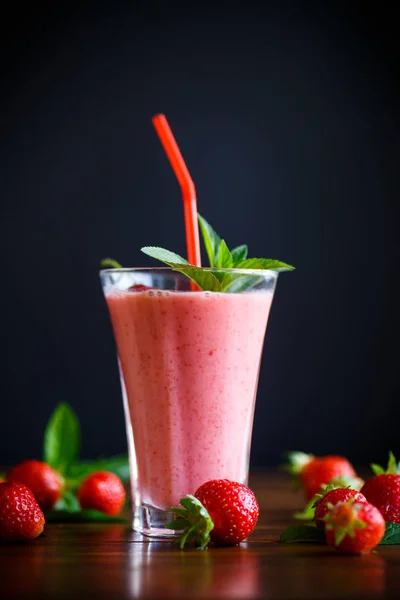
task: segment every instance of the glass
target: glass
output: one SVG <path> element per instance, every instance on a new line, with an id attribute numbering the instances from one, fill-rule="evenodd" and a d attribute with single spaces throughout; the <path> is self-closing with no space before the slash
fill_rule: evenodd
<path id="1" fill-rule="evenodd" d="M 117 350 L 129 450 L 134 530 L 149 536 L 173 536 L 179 533 L 165 528 L 173 516 L 167 507 L 177 506 L 181 497 L 194 493 L 201 484 L 211 479 L 225 478 L 247 484 L 254 411 L 265 332 L 278 276 L 278 272 L 231 269 L 209 269 L 223 285 L 225 292 L 196 291 L 187 277 L 168 268 L 146 269 L 113 269 L 101 271 L 100 276 L 113 327 Z"/>

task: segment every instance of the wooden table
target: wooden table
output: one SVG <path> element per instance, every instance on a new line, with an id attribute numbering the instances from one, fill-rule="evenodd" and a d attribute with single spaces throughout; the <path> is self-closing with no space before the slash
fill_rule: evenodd
<path id="1" fill-rule="evenodd" d="M 307 544 L 285 545 L 278 542 L 280 532 L 290 523 L 293 510 L 301 507 L 301 497 L 290 491 L 287 478 L 265 473 L 252 476 L 250 484 L 258 499 L 262 510 L 257 529 L 247 542 L 233 548 L 211 548 L 203 552 L 191 548 L 181 552 L 172 542 L 148 540 L 128 530 L 125 526 L 112 524 L 53 524 L 47 526 L 46 535 L 31 543 L 0 545 L 0 598 L 80 599 L 179 598 L 230 598 L 305 599 L 356 599 L 387 598 L 400 599 L 400 546 L 386 546 L 367 556 L 341 556 L 328 547 Z"/>

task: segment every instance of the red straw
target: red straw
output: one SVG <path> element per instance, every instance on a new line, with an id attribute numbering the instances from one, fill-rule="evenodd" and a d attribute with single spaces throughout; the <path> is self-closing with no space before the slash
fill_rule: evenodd
<path id="1" fill-rule="evenodd" d="M 201 267 L 201 260 L 199 234 L 197 215 L 197 203 L 195 187 L 184 160 L 166 118 L 163 114 L 158 114 L 153 117 L 152 121 L 161 142 L 177 178 L 181 188 L 184 207 L 184 213 L 186 237 L 188 261 L 192 264 Z"/>

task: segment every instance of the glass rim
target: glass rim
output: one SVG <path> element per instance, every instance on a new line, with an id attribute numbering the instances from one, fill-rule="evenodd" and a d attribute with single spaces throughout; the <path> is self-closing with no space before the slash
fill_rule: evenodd
<path id="1" fill-rule="evenodd" d="M 185 276 L 184 274 L 177 270 L 167 266 L 162 266 L 158 267 L 134 267 L 110 268 L 100 269 L 99 273 L 102 275 L 119 274 L 141 272 L 153 272 L 161 274 L 161 272 L 165 272 L 168 274 L 175 274 Z M 279 271 L 268 269 L 250 269 L 230 268 L 208 267 L 202 267 L 205 271 L 213 273 L 214 272 L 219 272 L 236 273 L 246 275 L 265 276 L 278 277 Z M 191 265 L 181 265 L 184 266 L 193 266 Z"/>

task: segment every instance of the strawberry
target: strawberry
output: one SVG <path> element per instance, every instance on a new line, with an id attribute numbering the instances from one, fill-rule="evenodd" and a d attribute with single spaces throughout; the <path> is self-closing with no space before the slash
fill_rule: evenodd
<path id="1" fill-rule="evenodd" d="M 43 530 L 45 522 L 44 516 L 32 492 L 26 485 L 13 482 L 5 482 L 0 484 L 0 540 L 13 541 L 32 540 L 41 534 Z"/>
<path id="2" fill-rule="evenodd" d="M 33 460 L 26 460 L 13 467 L 7 474 L 7 481 L 19 482 L 25 484 L 33 493 L 42 510 L 51 510 L 60 498 L 63 485 L 63 481 L 60 475 L 44 462 Z"/>
<path id="3" fill-rule="evenodd" d="M 374 472 L 378 474 L 368 480 L 361 489 L 361 493 L 365 496 L 370 503 L 377 507 L 386 521 L 400 524 L 400 464 L 397 464 L 394 455 L 390 452 L 389 460 L 386 472 L 383 468 L 376 465 L 371 465 Z"/>
<path id="4" fill-rule="evenodd" d="M 302 452 L 292 452 L 288 454 L 289 464 L 285 466 L 286 470 L 298 477 L 303 487 L 307 502 L 321 490 L 321 486 L 328 484 L 334 479 L 341 477 L 348 477 L 355 478 L 356 474 L 353 467 L 345 457 L 331 455 L 322 457 L 315 457 L 310 454 L 306 454 Z"/>
<path id="5" fill-rule="evenodd" d="M 325 525 L 326 540 L 328 544 L 335 547 L 340 551 L 355 554 L 360 554 L 367 553 L 380 543 L 385 533 L 385 522 L 381 514 L 377 508 L 368 502 L 358 503 L 355 498 L 351 498 L 344 502 L 340 502 L 335 505 L 328 503 L 328 511 L 323 518 Z"/>
<path id="6" fill-rule="evenodd" d="M 358 504 L 362 504 L 367 502 L 366 498 L 361 493 L 356 490 L 328 485 L 322 493 L 315 496 L 316 500 L 314 504 L 315 509 L 314 518 L 317 527 L 321 528 L 325 528 L 324 517 L 329 511 L 329 505 L 335 505 L 340 502 L 345 502 L 352 498 Z"/>
<path id="7" fill-rule="evenodd" d="M 112 472 L 102 471 L 98 471 L 90 475 L 83 481 L 78 490 L 78 499 L 82 509 L 93 509 L 112 516 L 118 515 L 121 511 L 125 500 L 126 495 L 124 487 L 119 477 Z"/>
<path id="8" fill-rule="evenodd" d="M 175 530 L 185 529 L 179 540 L 181 550 L 187 541 L 194 540 L 198 548 L 203 549 L 207 546 L 210 540 L 217 545 L 236 545 L 249 536 L 255 528 L 259 514 L 259 507 L 253 492 L 244 484 L 224 479 L 220 480 L 210 480 L 199 487 L 194 496 L 188 495 L 181 499 L 180 502 L 183 508 L 173 508 L 169 509 L 179 517 L 167 526 Z"/>
<path id="9" fill-rule="evenodd" d="M 143 284 L 134 284 L 128 288 L 128 291 L 133 292 L 140 292 L 149 290 L 154 289 L 150 287 Z"/>

